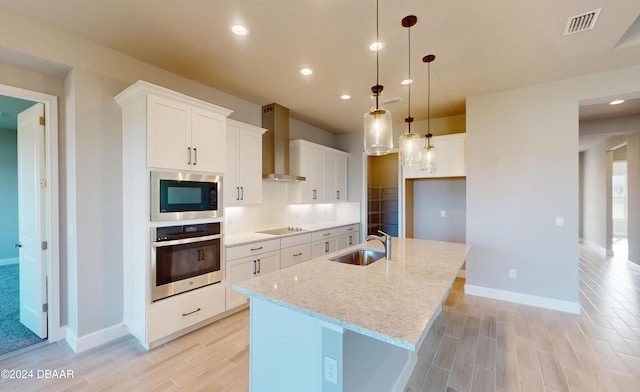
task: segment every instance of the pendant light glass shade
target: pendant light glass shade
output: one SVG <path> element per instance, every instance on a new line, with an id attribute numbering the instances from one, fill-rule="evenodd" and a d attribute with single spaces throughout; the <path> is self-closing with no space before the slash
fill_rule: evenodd
<path id="1" fill-rule="evenodd" d="M 431 133 L 426 136 L 425 146 L 421 153 L 420 162 L 420 169 L 429 173 L 435 173 L 437 166 L 437 151 L 435 147 L 431 145 Z"/>
<path id="2" fill-rule="evenodd" d="M 400 163 L 404 166 L 410 166 L 419 165 L 421 161 L 422 138 L 418 134 L 414 133 L 404 133 L 399 139 L 399 155 Z"/>
<path id="3" fill-rule="evenodd" d="M 382 107 L 381 100 L 383 86 L 377 85 L 372 87 L 371 109 L 364 115 L 364 148 L 367 154 L 376 156 L 383 155 L 390 153 L 393 148 L 392 119 L 390 111 L 386 110 Z"/>

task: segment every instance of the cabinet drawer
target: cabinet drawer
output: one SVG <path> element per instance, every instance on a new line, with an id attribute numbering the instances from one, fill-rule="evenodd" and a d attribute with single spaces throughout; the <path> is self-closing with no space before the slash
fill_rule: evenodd
<path id="1" fill-rule="evenodd" d="M 359 230 L 359 224 L 352 224 L 354 225 L 344 226 L 340 227 L 339 230 L 340 235 L 351 234 L 357 234 Z"/>
<path id="2" fill-rule="evenodd" d="M 339 234 L 339 230 L 338 228 L 334 228 L 332 229 L 325 230 L 314 232 L 312 234 L 312 240 L 313 242 L 323 240 L 337 236 Z"/>
<path id="3" fill-rule="evenodd" d="M 173 297 L 165 300 L 166 304 L 159 303 L 153 305 L 154 308 L 147 313 L 147 334 L 146 338 L 147 342 L 152 342 L 214 316 L 225 311 L 225 289 L 224 284 L 219 283 Z"/>
<path id="4" fill-rule="evenodd" d="M 261 253 L 268 252 L 280 249 L 280 239 L 275 239 L 273 240 L 261 241 L 243 245 L 228 247 L 226 249 L 226 260 L 228 261 L 250 256 Z"/>
<path id="5" fill-rule="evenodd" d="M 311 248 L 311 242 L 281 249 L 281 254 L 281 261 L 280 259 L 281 268 L 285 268 L 296 264 L 301 262 L 310 260 L 312 255 Z"/>
<path id="6" fill-rule="evenodd" d="M 312 241 L 312 237 L 311 233 L 302 234 L 298 235 L 288 236 L 281 238 L 281 247 L 284 248 L 299 245 L 306 243 L 310 243 Z"/>

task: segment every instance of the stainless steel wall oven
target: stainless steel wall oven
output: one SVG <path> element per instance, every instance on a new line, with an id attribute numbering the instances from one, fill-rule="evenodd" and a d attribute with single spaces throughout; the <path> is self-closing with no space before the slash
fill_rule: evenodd
<path id="1" fill-rule="evenodd" d="M 176 226 L 152 228 L 151 287 L 152 302 L 177 294 L 223 281 L 223 248 L 221 226 L 220 222 L 213 223 L 193 224 Z"/>

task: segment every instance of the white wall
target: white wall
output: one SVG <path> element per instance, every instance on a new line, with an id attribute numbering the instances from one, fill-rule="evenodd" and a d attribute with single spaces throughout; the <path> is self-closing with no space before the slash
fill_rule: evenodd
<path id="1" fill-rule="evenodd" d="M 578 107 L 581 100 L 603 96 L 640 91 L 640 67 L 630 67 L 546 84 L 467 98 L 467 240 L 472 246 L 467 262 L 467 285 L 485 295 L 506 297 L 510 299 L 573 311 L 578 309 Z M 564 227 L 555 226 L 555 217 L 564 217 Z M 508 269 L 517 269 L 517 279 L 509 279 Z"/>

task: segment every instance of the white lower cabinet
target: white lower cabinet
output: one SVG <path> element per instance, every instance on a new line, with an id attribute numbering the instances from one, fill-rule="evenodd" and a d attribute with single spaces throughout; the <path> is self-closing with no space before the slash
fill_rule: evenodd
<path id="1" fill-rule="evenodd" d="M 244 304 L 248 301 L 248 297 L 232 289 L 233 285 L 260 275 L 276 271 L 280 268 L 280 239 L 271 240 L 230 247 L 226 248 L 226 267 L 225 271 L 226 277 L 226 309 L 230 309 Z"/>
<path id="2" fill-rule="evenodd" d="M 309 232 L 305 234 L 285 237 L 281 239 L 281 261 L 280 265 L 282 269 L 296 264 L 301 262 L 310 260 L 312 257 L 311 242 L 312 236 Z"/>
<path id="3" fill-rule="evenodd" d="M 146 338 L 147 342 L 153 342 L 212 317 L 225 311 L 225 286 L 221 283 L 218 283 L 208 286 L 172 297 L 151 305 L 150 309 L 147 313 L 147 323 Z"/>
<path id="4" fill-rule="evenodd" d="M 337 246 L 338 250 L 344 249 L 355 245 L 360 243 L 359 238 L 359 224 L 344 226 L 339 228 L 339 233 L 338 242 Z"/>
<path id="5" fill-rule="evenodd" d="M 320 257 L 338 250 L 338 242 L 339 228 L 334 228 L 315 232 L 312 233 L 312 258 Z"/>

